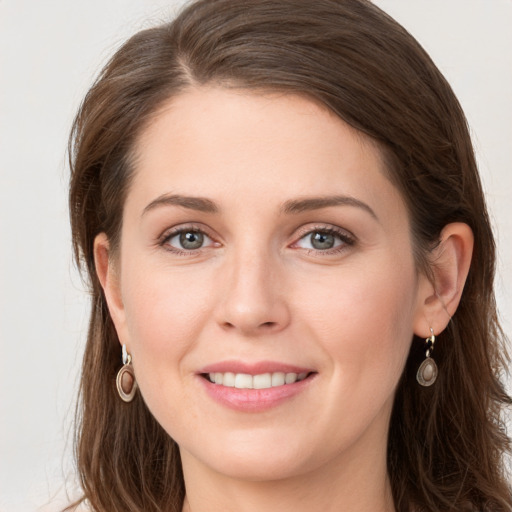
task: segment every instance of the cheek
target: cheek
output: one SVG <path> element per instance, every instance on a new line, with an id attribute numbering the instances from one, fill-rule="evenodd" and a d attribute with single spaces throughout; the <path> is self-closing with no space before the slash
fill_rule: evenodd
<path id="1" fill-rule="evenodd" d="M 183 363 L 188 353 L 194 349 L 207 317 L 206 307 L 207 292 L 198 280 L 180 279 L 179 274 L 160 269 L 150 269 L 141 264 L 138 271 L 135 267 L 125 281 L 125 311 L 134 369 L 140 391 L 148 408 L 165 429 L 175 426 L 175 418 L 183 413 L 183 384 L 189 382 L 190 376 L 183 370 L 187 367 Z M 192 422 L 197 417 L 193 407 L 188 412 Z M 168 429 L 168 433 L 172 436 L 176 433 Z"/>
<path id="2" fill-rule="evenodd" d="M 160 378 L 158 369 L 166 367 L 171 370 L 194 345 L 207 320 L 209 311 L 208 298 L 211 293 L 205 284 L 210 281 L 199 272 L 192 278 L 168 269 L 146 265 L 140 261 L 126 265 L 123 292 L 126 321 L 135 369 L 142 373 L 142 377 Z"/>
<path id="3" fill-rule="evenodd" d="M 417 279 L 413 263 L 408 261 L 400 263 L 400 259 L 389 258 L 388 264 L 383 264 L 382 258 L 379 265 L 356 265 L 346 268 L 335 277 L 328 275 L 316 282 L 314 287 L 304 287 L 300 295 L 301 312 L 299 316 L 310 319 L 310 324 L 315 331 L 317 339 L 322 340 L 325 349 L 336 363 L 338 370 L 351 379 L 362 378 L 370 372 L 375 376 L 370 380 L 379 379 L 398 378 L 406 359 L 413 333 Z"/>

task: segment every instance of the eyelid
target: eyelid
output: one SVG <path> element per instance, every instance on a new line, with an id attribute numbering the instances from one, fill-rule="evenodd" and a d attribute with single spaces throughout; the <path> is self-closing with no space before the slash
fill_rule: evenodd
<path id="1" fill-rule="evenodd" d="M 337 253 L 347 249 L 347 247 L 354 245 L 357 241 L 357 238 L 349 231 L 343 228 L 329 224 L 316 224 L 303 226 L 295 233 L 294 240 L 290 247 L 297 249 L 302 249 L 309 252 L 326 255 Z M 311 249 L 298 247 L 297 244 L 306 237 L 316 232 L 322 232 L 331 234 L 337 236 L 343 243 L 339 246 L 324 250 L 320 249 Z"/>
<path id="2" fill-rule="evenodd" d="M 318 223 L 301 226 L 296 232 L 294 236 L 294 242 L 289 245 L 289 247 L 326 255 L 337 253 L 342 251 L 348 247 L 353 245 L 357 242 L 357 238 L 350 231 L 335 225 Z M 213 231 L 202 223 L 190 222 L 191 223 L 180 224 L 166 229 L 157 239 L 157 244 L 167 250 L 176 254 L 189 255 L 197 254 L 204 250 L 214 247 L 220 247 L 222 244 L 218 241 L 218 237 L 211 232 Z M 343 242 L 338 246 L 329 249 L 315 249 L 301 248 L 297 246 L 298 242 L 307 236 L 317 232 L 322 232 L 332 234 L 338 237 Z M 200 232 L 212 242 L 207 245 L 196 249 L 182 249 L 167 244 L 168 241 L 181 233 L 187 231 L 193 231 Z"/>
<path id="3" fill-rule="evenodd" d="M 187 254 L 195 254 L 204 249 L 214 246 L 220 246 L 220 243 L 217 241 L 215 236 L 211 234 L 211 230 L 202 224 L 192 222 L 190 223 L 180 224 L 166 229 L 157 239 L 157 244 L 172 252 Z M 209 239 L 212 243 L 206 246 L 201 247 L 197 249 L 182 249 L 169 245 L 165 247 L 169 240 L 183 232 L 187 232 L 189 231 L 199 232 Z"/>
<path id="4" fill-rule="evenodd" d="M 352 240 L 354 243 L 357 239 L 356 236 L 348 230 L 335 225 L 329 224 L 317 224 L 315 223 L 302 226 L 297 230 L 294 236 L 297 240 L 302 238 L 307 235 L 317 231 L 322 232 L 326 232 L 338 235 L 344 239 Z"/>

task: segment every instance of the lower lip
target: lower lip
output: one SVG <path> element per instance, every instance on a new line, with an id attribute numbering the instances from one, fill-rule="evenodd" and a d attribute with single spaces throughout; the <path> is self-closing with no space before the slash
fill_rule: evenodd
<path id="1" fill-rule="evenodd" d="M 290 384 L 263 389 L 241 389 L 213 383 L 203 377 L 199 376 L 208 395 L 220 404 L 241 412 L 262 412 L 278 406 L 291 399 L 300 393 L 307 387 L 313 379 L 313 374 L 303 380 Z"/>

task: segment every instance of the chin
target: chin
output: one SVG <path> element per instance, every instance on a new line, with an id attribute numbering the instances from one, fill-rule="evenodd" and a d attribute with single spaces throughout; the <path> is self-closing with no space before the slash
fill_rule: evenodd
<path id="1" fill-rule="evenodd" d="M 210 464 L 206 461 L 201 461 L 211 467 L 215 472 L 234 479 L 256 482 L 284 480 L 285 479 L 295 477 L 308 472 L 311 468 L 307 461 L 302 460 L 298 460 L 298 454 L 276 454 L 263 457 L 259 454 L 243 454 L 231 452 L 222 456 L 220 460 L 216 460 Z"/>
<path id="2" fill-rule="evenodd" d="M 255 482 L 283 480 L 306 474 L 316 469 L 326 462 L 322 458 L 322 451 L 321 446 L 315 447 L 313 440 L 293 435 L 290 431 L 262 431 L 238 433 L 232 431 L 223 439 L 219 436 L 215 436 L 217 440 L 198 445 L 192 445 L 190 450 L 180 444 L 180 449 L 184 464 L 190 461 L 214 472 L 231 478 Z M 205 433 L 203 439 L 209 439 Z"/>

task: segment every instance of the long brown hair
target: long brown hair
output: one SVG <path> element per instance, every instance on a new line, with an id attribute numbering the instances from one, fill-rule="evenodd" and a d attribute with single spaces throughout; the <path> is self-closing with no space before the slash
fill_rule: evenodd
<path id="1" fill-rule="evenodd" d="M 201 0 L 191 3 L 173 22 L 137 33 L 117 51 L 87 95 L 74 122 L 70 143 L 71 180 L 70 206 L 75 256 L 89 278 L 92 304 L 89 332 L 84 358 L 78 411 L 76 457 L 85 498 L 93 511 L 181 511 L 185 490 L 177 446 L 151 415 L 139 394 L 131 404 L 124 404 L 116 394 L 115 377 L 121 363 L 119 342 L 94 268 L 93 242 L 96 235 L 105 232 L 114 248 L 118 242 L 124 202 L 134 168 L 131 154 L 138 136 L 163 103 L 193 85 L 211 84 L 242 89 L 278 91 L 301 94 L 321 103 L 379 145 L 386 159 L 389 176 L 406 200 L 413 230 L 415 255 L 419 270 L 429 273 L 429 251 L 437 244 L 442 227 L 451 222 L 466 222 L 474 232 L 475 242 L 472 264 L 458 310 L 435 348 L 440 377 L 431 388 L 422 388 L 415 382 L 415 372 L 422 359 L 422 340 L 413 339 L 407 364 L 396 394 L 389 435 L 388 466 L 397 511 L 512 511 L 511 489 L 507 483 L 503 456 L 511 449 L 502 418 L 504 406 L 512 403 L 499 380 L 506 367 L 505 340 L 498 322 L 493 291 L 495 247 L 465 117 L 448 83 L 419 44 L 396 21 L 365 0 Z"/>

